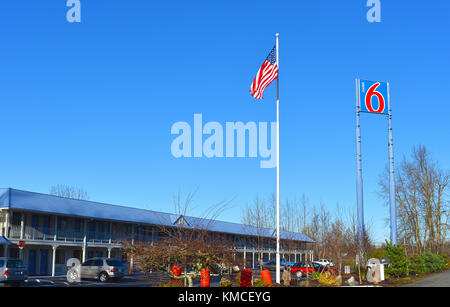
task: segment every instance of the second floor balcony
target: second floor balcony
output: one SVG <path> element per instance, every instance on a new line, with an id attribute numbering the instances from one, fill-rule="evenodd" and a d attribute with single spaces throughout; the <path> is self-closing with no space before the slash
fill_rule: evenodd
<path id="1" fill-rule="evenodd" d="M 22 231 L 21 225 L 12 225 L 9 232 L 9 238 L 16 239 L 46 241 L 56 241 L 71 242 L 75 243 L 84 241 L 84 232 L 71 229 L 57 230 L 55 235 L 55 229 L 36 228 L 29 226 L 24 226 Z M 128 236 L 124 234 L 111 234 L 108 232 L 95 232 L 90 231 L 86 232 L 86 242 L 97 243 L 118 243 L 122 240 L 126 240 Z"/>

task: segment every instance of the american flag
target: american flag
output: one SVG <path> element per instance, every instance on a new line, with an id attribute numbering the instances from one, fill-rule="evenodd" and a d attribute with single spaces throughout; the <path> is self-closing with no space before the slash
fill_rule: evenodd
<path id="1" fill-rule="evenodd" d="M 278 65 L 276 61 L 276 45 L 271 51 L 259 70 L 251 86 L 250 91 L 251 95 L 255 98 L 259 99 L 263 99 L 263 94 L 266 87 L 273 81 L 278 78 Z"/>

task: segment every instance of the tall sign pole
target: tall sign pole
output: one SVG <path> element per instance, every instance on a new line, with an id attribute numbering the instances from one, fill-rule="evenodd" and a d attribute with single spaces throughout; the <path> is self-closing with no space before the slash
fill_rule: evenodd
<path id="1" fill-rule="evenodd" d="M 388 137 L 389 141 L 388 145 L 389 147 L 389 155 L 390 193 L 390 218 L 391 242 L 393 245 L 397 245 L 397 225 L 396 202 L 395 176 L 394 169 L 394 160 L 393 141 L 392 120 L 390 92 L 390 85 L 391 84 L 387 83 L 388 99 L 388 129 L 389 133 Z"/>
<path id="2" fill-rule="evenodd" d="M 361 147 L 360 120 L 360 113 L 368 113 L 388 116 L 388 137 L 389 159 L 389 181 L 390 225 L 390 237 L 392 245 L 397 245 L 397 223 L 395 185 L 394 162 L 392 119 L 390 95 L 390 84 L 386 82 L 371 81 L 356 79 L 357 103 L 356 110 L 356 117 L 357 167 L 357 204 L 358 226 L 358 232 L 359 250 L 361 251 L 364 232 L 363 207 L 362 178 Z M 386 114 L 386 104 L 388 110 Z"/>
<path id="3" fill-rule="evenodd" d="M 359 247 L 358 249 L 359 263 L 361 263 L 361 256 L 362 246 L 364 231 L 364 223 L 363 200 L 363 191 L 362 168 L 361 140 L 360 117 L 361 107 L 360 100 L 361 102 L 360 95 L 360 79 L 356 79 L 356 136 L 356 149 L 357 171 L 357 180 L 356 184 L 357 194 L 357 234 Z"/>
<path id="4" fill-rule="evenodd" d="M 276 102 L 277 108 L 277 204 L 276 231 L 276 283 L 280 284 L 280 225 L 280 171 L 279 173 L 280 167 L 280 163 L 279 138 L 280 134 L 279 123 L 279 73 L 278 71 L 277 86 L 277 104 Z M 279 72 L 279 35 L 277 32 L 276 37 L 276 61 L 278 68 Z"/>

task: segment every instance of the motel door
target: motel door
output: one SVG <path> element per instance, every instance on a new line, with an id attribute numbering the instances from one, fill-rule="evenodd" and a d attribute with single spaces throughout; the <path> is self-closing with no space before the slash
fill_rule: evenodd
<path id="1" fill-rule="evenodd" d="M 35 275 L 36 273 L 36 250 L 32 249 L 30 250 L 29 251 L 28 267 L 28 271 L 30 275 Z"/>
<path id="2" fill-rule="evenodd" d="M 40 275 L 48 275 L 48 250 L 44 249 L 42 250 L 40 250 L 41 255 L 40 260 Z"/>

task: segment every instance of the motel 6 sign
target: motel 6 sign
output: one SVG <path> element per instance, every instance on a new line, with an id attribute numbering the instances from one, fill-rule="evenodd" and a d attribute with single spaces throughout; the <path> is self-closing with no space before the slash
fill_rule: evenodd
<path id="1" fill-rule="evenodd" d="M 360 108 L 361 112 L 374 113 L 383 114 L 387 114 L 388 104 L 388 83 L 384 82 L 363 80 L 360 80 L 359 88 L 360 92 L 359 94 L 360 100 Z"/>

